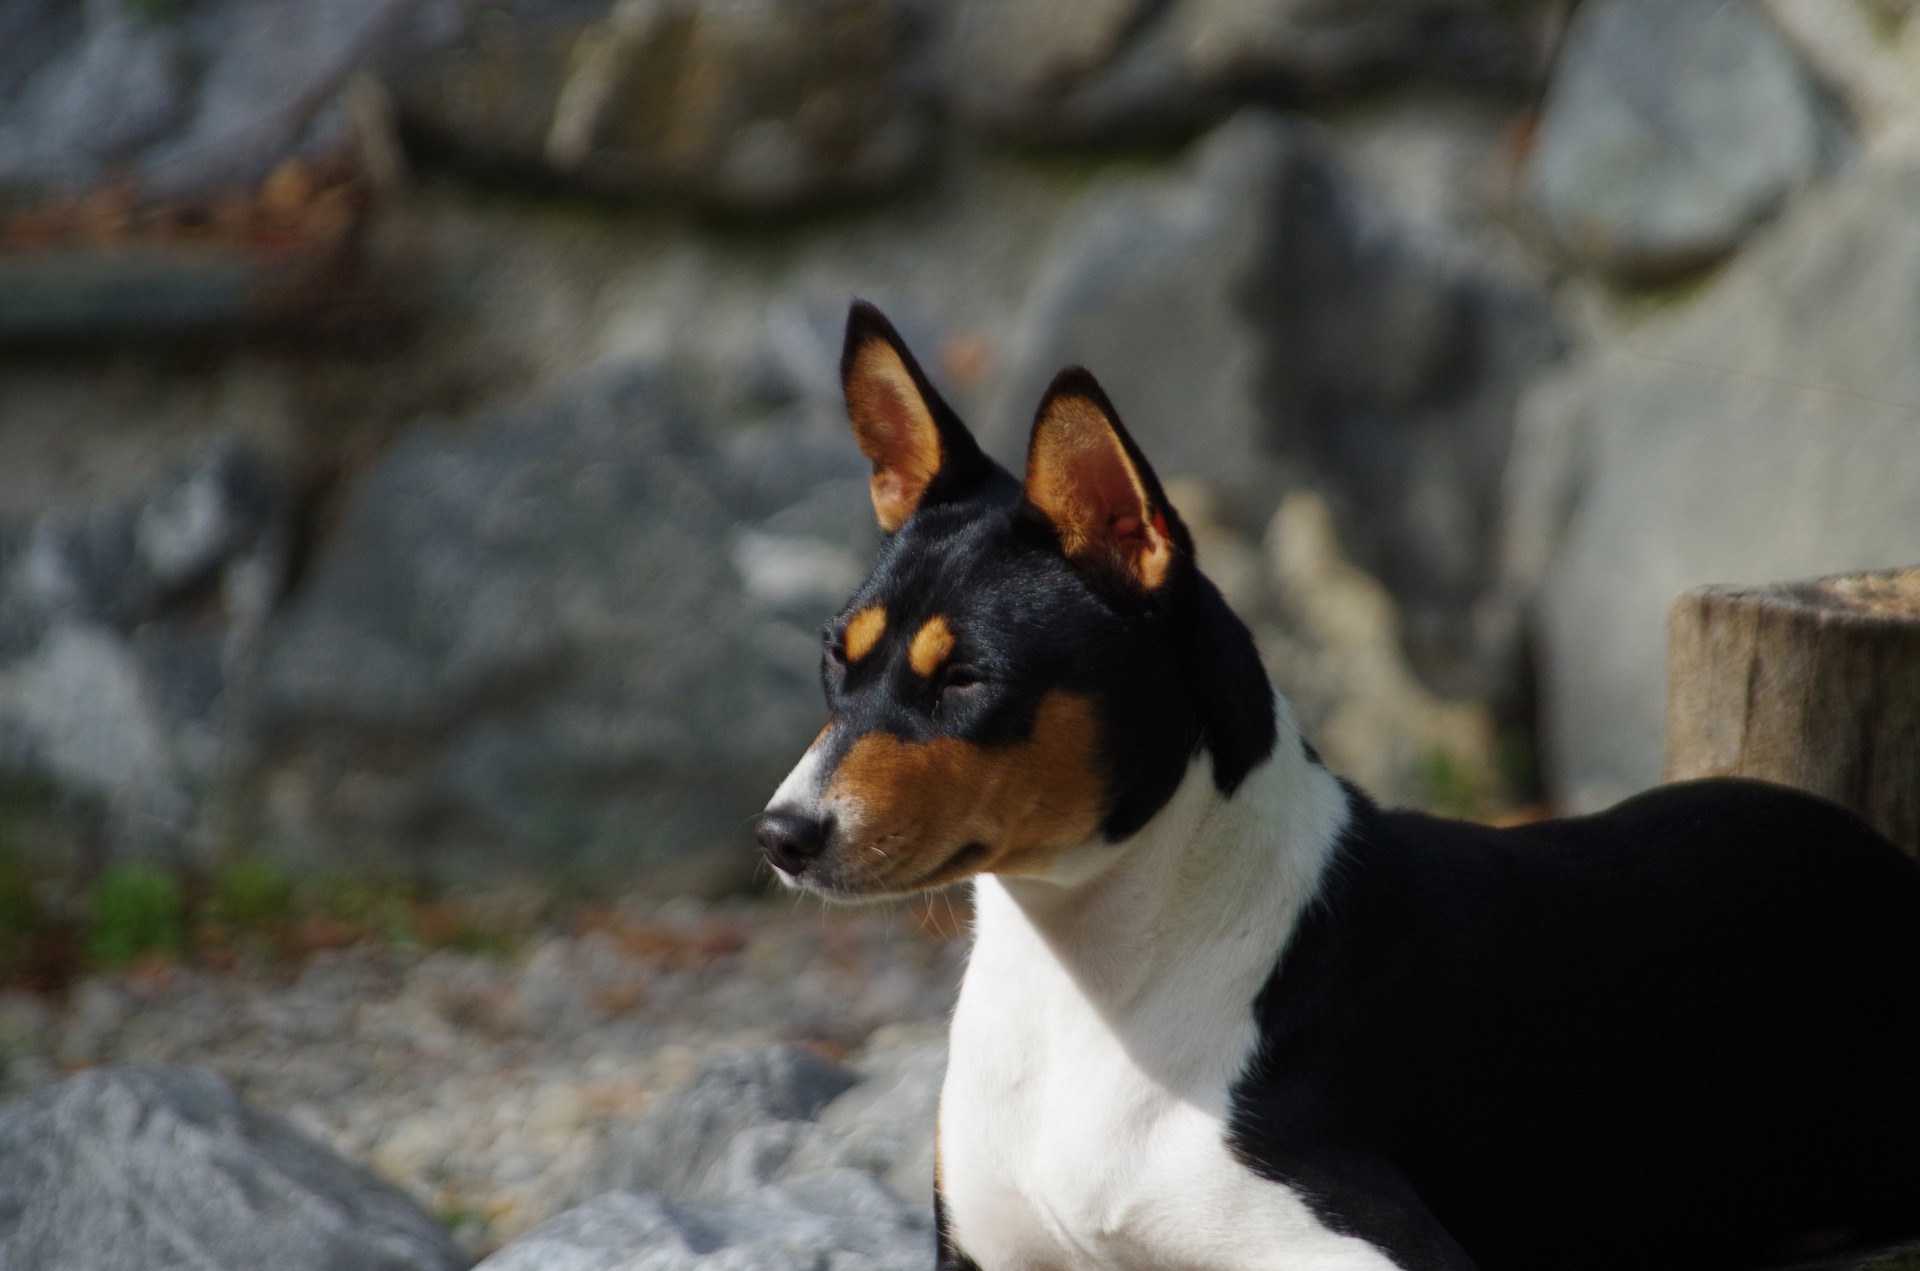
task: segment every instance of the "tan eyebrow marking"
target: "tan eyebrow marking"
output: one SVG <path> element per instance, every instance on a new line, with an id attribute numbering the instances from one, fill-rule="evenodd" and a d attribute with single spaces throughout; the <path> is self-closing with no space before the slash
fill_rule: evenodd
<path id="1" fill-rule="evenodd" d="M 846 657 L 849 662 L 858 662 L 868 654 L 884 633 L 887 623 L 886 612 L 881 606 L 876 605 L 865 608 L 856 613 L 845 626 L 842 637 Z"/>
<path id="2" fill-rule="evenodd" d="M 953 651 L 955 639 L 944 617 L 936 614 L 923 624 L 913 638 L 909 651 L 909 661 L 914 672 L 923 677 L 930 677 Z"/>

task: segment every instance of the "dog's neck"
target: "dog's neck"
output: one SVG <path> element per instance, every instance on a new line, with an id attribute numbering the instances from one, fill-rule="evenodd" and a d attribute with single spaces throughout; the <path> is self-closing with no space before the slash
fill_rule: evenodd
<path id="1" fill-rule="evenodd" d="M 968 981 L 1031 977 L 1059 980 L 1056 991 L 1085 1004 L 1141 1066 L 1170 1079 L 1195 1079 L 1219 1057 L 1185 1052 L 1177 1038 L 1214 1052 L 1226 1038 L 1200 1021 L 1237 1012 L 1251 1029 L 1251 1004 L 1268 975 L 1301 909 L 1311 898 L 1348 814 L 1346 794 L 1336 779 L 1308 757 L 1283 703 L 1277 703 L 1282 723 L 1277 746 L 1228 799 L 1216 789 L 1207 755 L 1197 756 L 1171 800 L 1135 835 L 1121 843 L 1092 843 L 1068 856 L 1048 878 L 982 876 L 976 887 L 976 941 Z"/>
<path id="2" fill-rule="evenodd" d="M 1046 879 L 982 876 L 976 883 L 976 942 L 956 1008 L 941 1106 L 940 1183 L 954 1240 L 983 1265 L 1040 1266 L 1079 1271 L 1118 1266 L 1266 1266 L 1280 1249 L 1300 1252 L 1299 1266 L 1378 1267 L 1387 1263 L 1320 1227 L 1298 1194 L 1250 1172 L 1233 1148 L 1234 1089 L 1263 1044 L 1253 1007 L 1299 916 L 1312 900 L 1349 815 L 1347 794 L 1336 779 L 1311 760 L 1282 705 L 1279 741 L 1227 798 L 1218 790 L 1209 755 L 1196 757 L 1173 796 L 1138 833 L 1119 843 L 1087 843 Z"/>

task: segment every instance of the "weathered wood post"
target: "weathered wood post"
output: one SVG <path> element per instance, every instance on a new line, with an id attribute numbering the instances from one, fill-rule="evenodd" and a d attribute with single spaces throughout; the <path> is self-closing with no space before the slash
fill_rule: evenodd
<path id="1" fill-rule="evenodd" d="M 1670 613 L 1669 692 L 1665 771 L 1667 781 L 1709 776 L 1743 776 L 1770 780 L 1824 796 L 1857 812 L 1910 853 L 1920 857 L 1920 567 L 1842 576 L 1751 589 L 1717 586 L 1693 589 L 1676 598 Z"/>

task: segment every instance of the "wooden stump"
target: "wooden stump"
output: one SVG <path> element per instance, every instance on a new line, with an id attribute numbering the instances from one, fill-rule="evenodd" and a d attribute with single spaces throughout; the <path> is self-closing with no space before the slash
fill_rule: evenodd
<path id="1" fill-rule="evenodd" d="M 1742 776 L 1770 780 L 1821 795 L 1854 810 L 1910 853 L 1920 857 L 1920 567 L 1748 589 L 1706 586 L 1678 596 L 1670 613 L 1669 697 L 1665 775 L 1668 781 L 1710 776 Z"/>

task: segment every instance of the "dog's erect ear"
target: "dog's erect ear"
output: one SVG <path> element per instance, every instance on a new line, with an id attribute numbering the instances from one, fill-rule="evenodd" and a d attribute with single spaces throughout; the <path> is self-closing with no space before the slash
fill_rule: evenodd
<path id="1" fill-rule="evenodd" d="M 849 417 L 858 445 L 872 465 L 871 495 L 881 528 L 891 534 L 923 505 L 959 496 L 994 469 L 962 422 L 935 390 L 889 321 L 871 304 L 855 300 L 849 312 L 841 369 Z"/>
<path id="2" fill-rule="evenodd" d="M 1179 557 L 1191 554 L 1191 545 L 1150 466 L 1120 423 L 1108 398 L 1090 372 L 1071 366 L 1055 377 L 1036 415 L 1029 446 L 1025 487 L 1028 500 L 1052 523 L 1065 555 L 1083 570 L 1139 592 L 1154 593 L 1167 582 Z"/>

